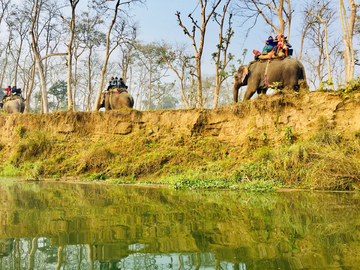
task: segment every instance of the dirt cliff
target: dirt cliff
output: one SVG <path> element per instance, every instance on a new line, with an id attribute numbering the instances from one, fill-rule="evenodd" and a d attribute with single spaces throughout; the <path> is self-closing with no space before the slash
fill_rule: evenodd
<path id="1" fill-rule="evenodd" d="M 289 127 L 296 136 L 305 138 L 310 136 L 319 129 L 321 125 L 326 125 L 343 134 L 349 134 L 360 130 L 360 121 L 358 117 L 360 110 L 360 94 L 355 94 L 350 97 L 345 98 L 335 93 L 312 92 L 304 95 L 294 94 L 281 95 L 279 94 L 262 96 L 249 102 L 239 103 L 216 109 L 208 109 L 145 111 L 130 110 L 103 112 L 60 112 L 45 114 L 0 114 L 0 121 L 1 143 L 6 144 L 12 141 L 17 129 L 22 126 L 29 132 L 40 130 L 48 132 L 57 137 L 66 136 L 86 136 L 96 138 L 96 136 L 109 134 L 126 135 L 144 129 L 151 133 L 180 132 L 193 136 L 217 136 L 220 140 L 233 144 L 243 144 L 249 141 L 258 140 L 264 136 L 271 142 L 277 143 L 284 137 L 283 132 L 284 128 Z"/>

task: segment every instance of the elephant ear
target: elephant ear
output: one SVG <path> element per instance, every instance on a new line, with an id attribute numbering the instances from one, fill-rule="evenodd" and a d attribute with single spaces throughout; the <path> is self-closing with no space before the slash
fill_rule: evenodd
<path id="1" fill-rule="evenodd" d="M 245 79 L 249 72 L 248 66 L 240 66 L 238 70 L 236 75 L 234 76 L 237 78 L 242 82 L 244 82 Z"/>

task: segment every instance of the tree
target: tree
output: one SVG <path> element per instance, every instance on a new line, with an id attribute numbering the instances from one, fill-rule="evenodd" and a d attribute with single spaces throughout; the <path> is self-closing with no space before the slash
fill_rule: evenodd
<path id="1" fill-rule="evenodd" d="M 47 92 L 44 66 L 42 62 L 38 45 L 38 38 L 39 36 L 37 30 L 36 32 L 38 22 L 39 20 L 41 5 L 40 6 L 38 0 L 35 0 L 33 7 L 33 14 L 31 22 L 30 31 L 32 41 L 31 46 L 32 44 L 32 48 L 39 74 L 41 85 L 41 89 L 44 113 L 48 113 L 49 111 L 48 105 Z"/>
<path id="2" fill-rule="evenodd" d="M 268 25 L 273 29 L 275 33 L 283 33 L 287 32 L 286 36 L 290 38 L 290 32 L 292 19 L 292 15 L 294 11 L 291 5 L 290 0 L 273 0 L 269 1 L 255 0 L 244 0 L 240 6 L 240 10 L 243 16 L 249 19 L 253 17 L 257 20 L 258 16 L 261 16 Z M 278 25 L 273 21 L 273 17 L 278 18 Z"/>
<path id="3" fill-rule="evenodd" d="M 2 21 L 2 20 L 4 17 L 7 11 L 10 6 L 11 0 L 0 0 L 1 9 L 0 10 L 0 26 Z"/>
<path id="4" fill-rule="evenodd" d="M 179 80 L 180 84 L 180 89 L 183 101 L 187 109 L 190 109 L 191 107 L 185 92 L 186 90 L 186 82 L 188 78 L 188 74 L 194 74 L 194 66 L 192 62 L 192 57 L 185 52 L 186 50 L 184 45 L 177 47 L 179 48 L 173 49 L 169 44 L 159 44 L 163 48 L 162 53 L 162 59 L 166 62 L 169 67 L 176 75 Z"/>
<path id="5" fill-rule="evenodd" d="M 332 78 L 330 61 L 330 57 L 328 41 L 328 26 L 331 21 L 333 18 L 333 12 L 331 12 L 331 10 L 329 6 L 331 2 L 327 1 L 329 2 L 324 2 L 320 4 L 319 3 L 314 6 L 310 7 L 309 9 L 305 10 L 305 13 L 309 14 L 315 18 L 315 21 L 311 20 L 308 22 L 311 24 L 320 26 L 320 24 L 323 25 L 324 33 L 324 42 L 326 59 L 327 63 L 328 74 L 328 80 L 332 82 Z M 334 86 L 331 82 L 331 87 L 334 91 Z M 322 46 L 321 42 L 318 47 Z"/>
<path id="6" fill-rule="evenodd" d="M 347 15 L 343 0 L 339 0 L 339 9 L 341 25 L 343 34 L 344 50 L 345 74 L 345 85 L 352 79 L 354 74 L 355 58 L 353 44 L 354 27 L 355 23 L 357 6 L 354 0 L 348 0 L 350 8 L 350 16 L 348 19 Z"/>
<path id="7" fill-rule="evenodd" d="M 106 36 L 105 34 L 101 32 L 98 28 L 103 22 L 99 15 L 94 15 L 87 12 L 82 12 L 81 22 L 77 25 L 76 36 L 77 38 L 89 51 L 87 59 L 87 75 L 88 79 L 87 84 L 87 91 L 86 105 L 86 110 L 89 111 L 91 110 L 91 99 L 93 92 L 92 85 L 93 71 L 93 67 L 92 58 L 94 50 L 98 47 L 105 44 Z"/>
<path id="8" fill-rule="evenodd" d="M 54 27 L 51 22 L 55 15 L 54 10 L 56 10 L 56 5 L 52 3 L 48 5 L 47 1 L 43 1 L 35 0 L 35 1 L 32 7 L 31 23 L 30 28 L 31 42 L 31 46 L 34 56 L 40 79 L 40 85 L 42 97 L 42 112 L 46 113 L 49 112 L 47 96 L 46 73 L 46 61 L 44 65 L 43 61 L 52 56 L 59 55 L 68 55 L 65 53 L 55 53 L 52 49 L 49 53 L 50 39 L 54 37 L 51 37 L 49 31 L 54 30 Z M 43 28 L 49 29 L 45 32 L 47 33 L 45 46 L 47 54 L 43 57 L 40 56 L 41 49 L 39 41 L 40 36 L 42 32 Z M 49 13 L 46 18 L 45 25 L 42 26 L 40 20 L 40 14 L 43 8 L 48 8 Z M 55 45 L 54 48 L 55 49 L 57 45 Z"/>
<path id="9" fill-rule="evenodd" d="M 132 3 L 142 3 L 144 0 L 129 0 L 125 2 L 120 3 L 120 0 L 117 0 L 115 5 L 113 17 L 111 22 L 109 26 L 106 38 L 106 42 L 105 57 L 103 66 L 101 71 L 100 80 L 99 86 L 95 101 L 95 105 L 94 110 L 97 111 L 99 107 L 100 98 L 104 85 L 105 75 L 109 58 L 112 53 L 119 45 L 124 37 L 126 28 L 125 29 L 126 23 L 124 19 L 119 23 L 117 23 L 120 5 L 125 5 L 123 4 L 129 5 Z M 108 16 L 106 11 L 110 9 L 103 4 L 107 2 L 113 0 L 94 0 L 97 8 L 101 9 L 105 9 L 106 16 Z M 116 34 L 111 36 L 113 29 L 115 29 Z"/>
<path id="10" fill-rule="evenodd" d="M 67 96 L 68 91 L 67 82 L 63 81 L 58 81 L 53 84 L 49 89 L 48 94 L 52 95 L 56 100 L 57 101 L 52 103 L 53 110 L 58 111 L 60 107 L 61 108 L 67 107 L 66 106 L 66 105 L 68 94 Z"/>
<path id="11" fill-rule="evenodd" d="M 133 26 L 129 36 L 130 37 L 125 39 L 123 43 L 120 44 L 121 56 L 121 60 L 119 64 L 124 82 L 126 84 L 128 80 L 128 74 L 131 68 L 131 64 L 135 63 L 134 62 L 133 60 L 134 56 L 134 49 L 136 44 L 137 30 L 137 26 Z M 129 89 L 130 91 L 131 84 L 130 82 L 128 91 Z"/>
<path id="12" fill-rule="evenodd" d="M 183 23 L 181 19 L 179 10 L 176 14 L 180 27 L 183 28 L 184 34 L 188 36 L 192 41 L 193 46 L 195 51 L 196 67 L 195 69 L 196 73 L 197 83 L 197 105 L 199 108 L 203 108 L 202 101 L 202 86 L 201 61 L 205 42 L 205 38 L 206 28 L 209 21 L 215 12 L 222 0 L 216 0 L 213 5 L 209 14 L 206 14 L 206 10 L 209 0 L 199 0 L 200 5 L 201 9 L 201 26 L 198 22 L 193 16 L 192 13 L 188 15 L 193 25 L 191 33 Z M 196 29 L 200 32 L 199 44 L 197 44 L 196 37 Z"/>
<path id="13" fill-rule="evenodd" d="M 17 81 L 19 65 L 21 54 L 23 50 L 23 46 L 27 38 L 30 24 L 30 21 L 28 17 L 21 10 L 17 9 L 12 12 L 12 15 L 7 18 L 6 22 L 11 30 L 10 29 L 10 34 L 11 36 L 12 32 L 17 33 L 16 37 L 14 37 L 14 41 L 12 44 L 11 48 L 10 53 L 15 61 L 14 60 L 15 65 L 14 84 L 14 85 L 18 85 Z M 20 44 L 16 44 L 16 41 L 20 42 L 18 43 Z M 15 54 L 16 51 L 16 56 Z"/>
<path id="14" fill-rule="evenodd" d="M 163 54 L 164 48 L 154 43 L 147 44 L 143 45 L 138 42 L 135 46 L 137 51 L 136 55 L 137 57 L 138 65 L 145 68 L 144 80 L 147 80 L 146 89 L 147 87 L 147 109 L 149 110 L 151 109 L 152 99 L 157 93 L 156 91 L 157 87 L 156 86 L 160 84 L 161 79 L 166 76 L 167 70 L 165 66 L 165 62 L 163 58 Z"/>
<path id="15" fill-rule="evenodd" d="M 73 110 L 74 108 L 74 103 L 72 95 L 72 69 L 73 51 L 73 47 L 76 23 L 75 22 L 76 15 L 75 13 L 76 7 L 79 2 L 79 0 L 69 0 L 69 1 L 71 8 L 71 17 L 70 21 L 65 20 L 64 17 L 61 18 L 66 21 L 69 27 L 70 36 L 69 41 L 67 46 L 68 50 L 67 54 L 68 58 L 67 61 L 68 73 L 67 80 L 68 110 Z"/>
<path id="16" fill-rule="evenodd" d="M 214 103 L 213 108 L 216 108 L 218 106 L 219 94 L 222 83 L 229 77 L 229 73 L 226 72 L 226 68 L 229 63 L 234 57 L 231 53 L 227 54 L 228 49 L 230 42 L 231 37 L 235 34 L 231 27 L 232 23 L 232 14 L 229 14 L 228 21 L 228 28 L 224 37 L 223 31 L 226 14 L 228 8 L 231 0 L 228 0 L 223 8 L 223 12 L 221 15 L 215 13 L 214 16 L 215 20 L 218 24 L 220 28 L 219 37 L 219 43 L 217 46 L 217 52 L 212 55 L 213 60 L 216 66 L 215 73 L 215 79 L 216 79 L 214 95 Z M 222 18 L 218 21 L 218 17 Z"/>

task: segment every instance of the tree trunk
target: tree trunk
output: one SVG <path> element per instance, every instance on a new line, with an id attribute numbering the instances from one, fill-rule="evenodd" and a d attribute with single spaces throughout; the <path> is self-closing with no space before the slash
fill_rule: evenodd
<path id="1" fill-rule="evenodd" d="M 74 110 L 74 105 L 72 91 L 72 67 L 73 47 L 74 38 L 75 26 L 75 16 L 76 18 L 75 10 L 79 0 L 74 1 L 70 0 L 69 0 L 72 10 L 72 16 L 70 24 L 70 37 L 68 47 L 68 59 L 67 63 L 68 69 L 67 86 L 68 106 L 68 110 Z"/>
<path id="2" fill-rule="evenodd" d="M 91 109 L 91 97 L 92 93 L 91 74 L 92 71 L 91 66 L 91 62 L 92 48 L 89 48 L 88 65 L 88 90 L 87 105 L 87 109 L 85 110 L 90 111 Z"/>
<path id="3" fill-rule="evenodd" d="M 32 66 L 31 73 L 31 77 L 30 84 L 27 95 L 26 94 L 25 108 L 24 112 L 26 113 L 29 112 L 30 108 L 30 99 L 33 89 L 34 82 L 35 78 L 35 74 L 36 66 L 35 58 L 34 56 L 33 68 Z"/>
<path id="4" fill-rule="evenodd" d="M 37 48 L 37 42 L 35 38 L 34 27 L 35 23 L 38 19 L 39 8 L 38 5 L 38 0 L 35 0 L 34 7 L 34 11 L 31 23 L 30 32 L 32 40 L 32 48 L 39 74 L 41 87 L 42 97 L 43 111 L 41 112 L 47 113 L 49 112 L 48 105 L 47 92 L 46 83 L 43 66 L 42 64 L 40 55 Z"/>
<path id="5" fill-rule="evenodd" d="M 347 85 L 349 81 L 353 80 L 355 61 L 354 57 L 353 40 L 353 35 L 356 13 L 357 6 L 353 0 L 349 0 L 350 12 L 350 18 L 347 17 L 346 11 L 343 0 L 339 0 L 339 10 L 343 35 L 344 49 L 344 53 L 345 75 L 345 85 Z"/>
<path id="6" fill-rule="evenodd" d="M 117 0 L 115 7 L 113 19 L 109 28 L 106 39 L 106 51 L 104 63 L 101 71 L 99 87 L 96 97 L 95 102 L 94 110 L 96 111 L 99 109 L 100 105 L 100 101 L 101 95 L 104 85 L 104 80 L 107 67 L 108 60 L 110 56 L 110 55 L 114 48 L 110 51 L 110 35 L 117 18 L 118 8 L 120 4 L 120 0 Z M 119 46 L 117 44 L 115 47 Z"/>

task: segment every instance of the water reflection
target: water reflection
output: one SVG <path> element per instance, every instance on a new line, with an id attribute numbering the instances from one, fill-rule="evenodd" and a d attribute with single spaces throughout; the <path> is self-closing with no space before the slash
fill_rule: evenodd
<path id="1" fill-rule="evenodd" d="M 0 182 L 0 269 L 233 269 L 357 269 L 360 264 L 360 238 L 359 229 L 360 222 L 359 193 L 312 193 L 308 192 L 258 193 L 222 191 L 178 191 L 154 188 L 85 184 L 51 183 L 14 183 Z"/>

